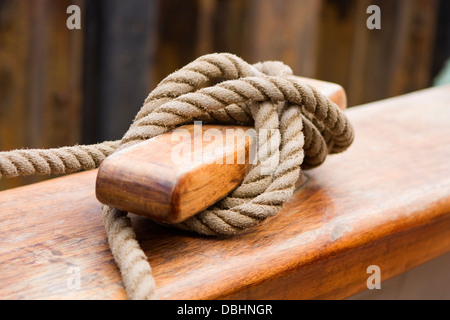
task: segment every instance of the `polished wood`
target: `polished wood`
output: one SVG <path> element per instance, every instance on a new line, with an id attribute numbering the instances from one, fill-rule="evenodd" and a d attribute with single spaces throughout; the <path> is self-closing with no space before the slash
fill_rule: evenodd
<path id="1" fill-rule="evenodd" d="M 241 183 L 255 158 L 255 147 L 254 130 L 250 127 L 194 124 L 180 127 L 175 130 L 116 153 L 106 159 L 99 168 L 96 183 L 96 196 L 100 202 L 165 223 L 179 223 L 207 208 L 227 195 Z"/>
<path id="2" fill-rule="evenodd" d="M 119 152 L 106 159 L 100 166 L 96 186 L 96 195 L 100 202 L 162 222 L 172 224 L 181 222 L 209 207 L 227 195 L 241 183 L 255 161 L 256 149 L 255 141 L 256 131 L 250 127 L 240 126 L 203 125 L 201 124 L 182 126 L 173 131 L 161 135 Z M 346 91 L 339 85 L 312 79 L 298 78 L 315 87 L 337 104 L 343 110 L 346 106 Z"/>
<path id="3" fill-rule="evenodd" d="M 249 299 L 272 298 L 280 299 L 345 298 L 366 289 L 367 266 L 378 265 L 381 269 L 381 277 L 383 281 L 450 251 L 450 106 L 450 86 L 427 90 L 351 109 L 347 113 L 356 130 L 356 139 L 353 146 L 343 154 L 330 156 L 322 166 L 307 173 L 308 181 L 277 216 L 241 235 L 229 238 L 208 238 L 164 227 L 138 216 L 131 215 L 138 239 L 146 253 L 153 269 L 159 297 L 163 299 Z M 94 194 L 96 171 L 90 171 L 0 193 L 0 210 L 2 217 L 0 228 L 0 299 L 124 299 L 125 295 L 119 272 L 109 251 L 101 216 L 101 206 Z M 81 277 L 79 290 L 73 287 L 72 277 L 77 271 Z"/>

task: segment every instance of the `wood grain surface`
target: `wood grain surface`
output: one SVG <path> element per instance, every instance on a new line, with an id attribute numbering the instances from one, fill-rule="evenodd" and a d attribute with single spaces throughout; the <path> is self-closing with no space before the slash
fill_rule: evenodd
<path id="1" fill-rule="evenodd" d="M 366 288 L 367 266 L 379 265 L 383 281 L 450 251 L 450 87 L 440 87 L 347 110 L 356 130 L 356 142 L 347 152 L 329 157 L 324 165 L 307 173 L 309 180 L 295 195 L 280 214 L 245 234 L 230 238 L 209 238 L 166 228 L 139 216 L 132 216 L 138 238 L 152 265 L 159 297 L 163 299 L 252 299 L 273 298 L 277 299 L 346 298 Z M 0 209 L 2 216 L 0 227 L 0 299 L 124 299 L 125 295 L 119 272 L 109 251 L 101 217 L 101 207 L 94 194 L 96 171 L 90 171 L 0 193 Z M 79 289 L 72 287 L 71 277 L 79 271 L 81 278 Z"/>
<path id="2" fill-rule="evenodd" d="M 4 151 L 22 148 L 48 148 L 75 144 L 79 142 L 81 134 L 82 64 L 84 30 L 69 30 L 66 26 L 67 15 L 66 10 L 69 5 L 78 5 L 84 11 L 84 0 L 9 0 L 0 2 L 0 150 Z M 18 179 L 0 181 L 0 190 L 42 180 L 42 177 L 23 177 Z"/>
<path id="3" fill-rule="evenodd" d="M 314 77 L 342 84 L 348 90 L 349 106 L 392 97 L 424 88 L 430 85 L 432 76 L 430 67 L 437 50 L 442 49 L 445 36 L 436 37 L 437 20 L 439 9 L 439 1 L 435 0 L 426 1 L 422 0 L 399 1 L 385 0 L 349 0 L 345 1 L 323 0 L 322 13 L 319 26 L 320 34 L 318 41 L 316 62 L 318 61 Z M 378 5 L 382 12 L 382 25 L 380 30 L 370 30 L 365 26 L 369 15 L 365 12 L 370 5 Z"/>

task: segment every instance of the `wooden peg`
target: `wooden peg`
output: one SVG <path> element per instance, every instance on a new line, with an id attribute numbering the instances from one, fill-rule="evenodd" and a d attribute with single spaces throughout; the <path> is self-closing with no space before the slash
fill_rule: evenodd
<path id="1" fill-rule="evenodd" d="M 207 125 L 195 124 L 181 127 L 116 153 L 106 159 L 99 168 L 96 185 L 96 195 L 99 201 L 125 211 L 148 217 L 164 223 L 179 223 L 207 208 L 224 197 L 241 183 L 252 165 L 256 151 L 254 128 L 241 126 Z M 300 79 L 315 87 L 328 97 L 342 109 L 346 108 L 346 93 L 340 85 L 307 78 Z M 299 176 L 299 180 L 305 179 Z"/>

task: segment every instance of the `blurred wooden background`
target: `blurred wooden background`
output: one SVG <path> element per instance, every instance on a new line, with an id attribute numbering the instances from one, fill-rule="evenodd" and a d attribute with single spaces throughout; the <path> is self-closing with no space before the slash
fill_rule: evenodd
<path id="1" fill-rule="evenodd" d="M 121 138 L 150 90 L 165 76 L 202 54 L 225 51 L 235 53 L 250 62 L 265 60 L 281 60 L 290 65 L 296 74 L 340 83 L 347 89 L 350 106 L 385 98 L 428 87 L 450 53 L 450 1 L 444 0 L 127 0 L 0 0 L 0 151 L 26 147 L 47 148 Z M 67 7 L 72 4 L 80 5 L 82 12 L 82 30 L 70 30 L 66 29 Z M 382 30 L 368 30 L 366 8 L 372 4 L 379 5 L 382 13 Z M 0 180 L 0 190 L 35 181 L 39 178 Z"/>

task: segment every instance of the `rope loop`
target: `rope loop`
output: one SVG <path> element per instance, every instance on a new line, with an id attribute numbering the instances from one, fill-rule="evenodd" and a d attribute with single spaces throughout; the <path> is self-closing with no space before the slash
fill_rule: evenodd
<path id="1" fill-rule="evenodd" d="M 120 141 L 108 142 L 91 146 L 79 146 L 45 150 L 19 150 L 8 152 L 0 152 L 0 176 L 13 177 L 20 175 L 66 173 L 96 168 L 110 154 L 172 130 L 178 126 L 199 120 L 210 123 L 237 124 L 253 124 L 257 134 L 257 162 L 240 185 L 223 200 L 175 227 L 209 236 L 231 236 L 242 232 L 277 214 L 285 203 L 292 195 L 301 169 L 310 169 L 322 164 L 328 154 L 345 151 L 353 143 L 354 131 L 344 113 L 331 101 L 315 89 L 293 76 L 292 70 L 281 62 L 271 61 L 251 65 L 235 55 L 227 53 L 216 53 L 203 56 L 168 76 L 150 93 L 128 130 Z M 108 206 L 103 206 L 103 217 L 111 250 L 120 270 L 128 296 L 132 299 L 155 299 L 155 282 L 151 274 L 151 268 L 137 240 L 127 213 Z"/>

